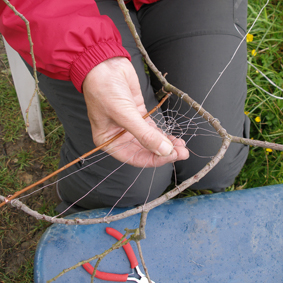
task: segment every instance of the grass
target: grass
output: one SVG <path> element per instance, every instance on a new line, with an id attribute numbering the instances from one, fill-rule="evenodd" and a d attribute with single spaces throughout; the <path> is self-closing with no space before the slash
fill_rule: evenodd
<path id="1" fill-rule="evenodd" d="M 46 136 L 46 142 L 44 145 L 38 144 L 30 140 L 27 136 L 23 119 L 15 90 L 13 86 L 11 77 L 7 71 L 8 62 L 5 54 L 1 54 L 0 60 L 2 72 L 0 72 L 0 136 L 1 140 L 0 171 L 0 194 L 6 196 L 12 194 L 20 188 L 24 188 L 29 184 L 34 181 L 34 176 L 46 175 L 57 169 L 59 160 L 59 153 L 64 134 L 61 126 L 53 110 L 46 101 L 42 101 L 42 108 L 44 128 Z M 40 238 L 41 234 L 45 231 L 49 224 L 45 222 L 36 220 L 8 207 L 3 207 L 0 211 L 0 282 L 10 283 L 15 282 L 24 282 L 28 283 L 33 282 L 33 259 L 37 243 Z M 48 202 L 42 195 L 37 197 L 32 205 L 36 207 L 39 212 L 51 215 L 55 215 L 55 204 Z M 8 265 L 13 268 L 7 268 Z"/>
<path id="2" fill-rule="evenodd" d="M 41 102 L 46 142 L 41 152 L 40 146 L 31 148 L 23 146 L 14 150 L 9 156 L 5 155 L 5 144 L 11 147 L 25 136 L 25 128 L 15 91 L 6 72 L 0 74 L 0 124 L 1 138 L 3 145 L 3 153 L 0 157 L 0 185 L 1 194 L 7 195 L 26 185 L 26 179 L 18 177 L 27 172 L 36 164 L 47 174 L 55 171 L 58 165 L 60 148 L 63 138 L 63 130 L 54 112 L 46 100 Z M 248 61 L 253 64 L 279 86 L 283 87 L 283 5 L 282 1 L 271 1 L 267 8 L 265 9 L 251 32 L 254 41 L 248 43 Z M 283 100 L 278 100 L 270 97 L 248 80 L 248 91 L 245 110 L 251 121 L 251 137 L 255 139 L 264 140 L 283 144 L 283 130 L 281 126 L 283 121 Z M 282 152 L 268 151 L 264 149 L 251 147 L 247 162 L 233 185 L 228 190 L 247 188 L 283 183 L 283 156 Z M 26 264 L 18 268 L 16 273 L 8 273 L 0 266 L 0 282 L 33 282 L 33 265 L 32 260 L 27 260 Z M 0 244 L 6 240 L 8 231 L 15 231 L 20 221 L 17 215 L 6 208 L 1 211 Z M 247 75 L 258 85 L 277 96 L 282 96 L 282 92 L 271 85 L 254 69 L 249 66 Z M 249 1 L 248 14 L 248 24 L 251 24 L 266 1 L 258 0 Z M 30 227 L 27 234 L 31 236 L 39 231 L 46 229 L 46 223 L 39 221 L 29 222 Z M 54 214 L 54 204 L 50 205 L 41 196 L 41 202 L 38 210 L 50 215 Z M 24 243 L 22 236 L 11 243 L 10 249 L 3 252 L 5 253 L 12 252 Z M 34 243 L 30 246 L 29 255 L 33 257 L 36 246 Z M 2 63 L 7 65 L 7 58 L 3 54 L 1 58 Z M 191 192 L 192 196 L 200 192 Z M 254 49 L 256 53 L 255 57 L 252 53 Z"/>
<path id="3" fill-rule="evenodd" d="M 253 41 L 248 43 L 248 60 L 273 81 L 279 87 L 283 88 L 283 8 L 283 1 L 272 1 L 265 9 L 251 32 L 253 36 Z M 248 90 L 245 110 L 251 121 L 250 138 L 283 144 L 283 130 L 282 126 L 283 118 L 283 100 L 276 99 L 268 95 L 252 84 L 248 78 Z M 283 183 L 283 156 L 282 152 L 273 151 L 271 152 L 261 148 L 256 148 L 252 147 L 250 151 L 247 161 L 236 181 L 234 186 L 242 186 L 246 183 L 245 188 L 257 187 Z M 282 92 L 273 86 L 255 69 L 250 66 L 248 68 L 248 75 L 255 83 L 265 90 L 277 96 L 282 97 Z M 250 1 L 248 9 L 248 22 L 250 26 L 259 11 L 266 1 Z M 252 53 L 254 49 L 256 53 L 255 57 Z"/>

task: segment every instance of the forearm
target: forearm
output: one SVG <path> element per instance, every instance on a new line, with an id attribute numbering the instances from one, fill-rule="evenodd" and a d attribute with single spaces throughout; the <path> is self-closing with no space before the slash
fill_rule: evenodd
<path id="1" fill-rule="evenodd" d="M 82 91 L 81 86 L 88 72 L 100 63 L 110 58 L 119 56 L 130 58 L 129 54 L 122 46 L 121 36 L 112 21 L 109 17 L 100 15 L 95 2 L 91 0 L 80 0 L 59 1 L 54 0 L 44 1 L 33 1 L 11 0 L 11 4 L 22 14 L 26 17 L 30 24 L 31 31 L 31 35 L 34 45 L 34 50 L 37 69 L 40 72 L 52 78 L 63 80 L 71 80 L 79 91 Z M 24 21 L 14 14 L 14 12 L 1 1 L 0 4 L 1 20 L 0 25 L 0 31 L 11 46 L 32 66 L 32 63 L 26 27 Z"/>

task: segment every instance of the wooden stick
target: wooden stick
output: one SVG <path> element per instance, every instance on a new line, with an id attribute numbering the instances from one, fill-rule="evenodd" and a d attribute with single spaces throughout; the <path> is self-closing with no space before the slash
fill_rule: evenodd
<path id="1" fill-rule="evenodd" d="M 25 192 L 44 182 L 54 176 L 87 157 L 101 149 L 106 146 L 107 146 L 127 132 L 128 131 L 124 130 L 123 131 L 119 133 L 112 138 L 101 145 L 92 150 L 88 152 L 64 166 L 47 176 L 36 182 L 13 194 L 12 196 L 5 198 L 5 201 L 0 204 L 0 207 L 4 206 L 5 204 L 14 199 Z M 169 96 L 169 94 L 167 94 L 159 103 L 158 105 L 154 107 L 151 111 L 144 115 L 143 118 L 145 119 L 151 115 L 153 113 L 159 108 L 160 108 L 162 104 L 166 101 Z"/>

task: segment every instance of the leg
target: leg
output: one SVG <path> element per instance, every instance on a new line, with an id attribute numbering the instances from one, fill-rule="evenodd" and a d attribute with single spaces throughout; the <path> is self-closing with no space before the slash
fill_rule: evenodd
<path id="1" fill-rule="evenodd" d="M 125 164 L 119 169 L 122 164 L 110 156 L 88 167 L 94 159 L 90 159 L 80 162 L 59 174 L 59 179 L 69 175 L 68 178 L 62 179 L 59 183 L 59 192 L 64 202 L 59 206 L 58 210 L 63 211 L 70 204 L 78 200 L 109 175 L 104 182 L 92 191 L 87 197 L 76 203 L 77 208 L 89 209 L 114 205 L 118 199 L 122 196 L 126 189 L 131 186 L 129 190 L 118 204 L 118 206 L 131 206 L 144 203 L 147 198 L 152 177 L 155 171 L 155 177 L 150 192 L 149 201 L 159 196 L 171 182 L 172 164 L 169 164 L 155 170 L 151 168 L 144 169 L 138 179 L 135 181 L 142 168 L 136 168 Z M 60 167 L 61 167 L 78 157 L 94 148 L 86 107 L 83 95 L 77 92 L 71 82 L 67 82 L 51 79 L 41 74 L 39 78 L 41 88 L 54 108 L 65 129 L 65 142 L 61 150 L 61 154 Z M 132 57 L 132 62 L 138 74 L 146 103 L 147 109 L 153 108 L 157 104 L 148 76 L 144 71 L 144 66 L 141 55 L 137 49 L 116 1 L 104 1 L 96 1 L 100 10 L 101 14 L 106 14 L 112 18 L 121 33 L 124 45 L 130 53 Z M 138 23 L 136 17 L 134 8 L 131 13 L 138 28 Z M 75 171 L 80 170 L 85 167 L 85 169 L 76 174 L 70 175 Z M 119 168 L 114 174 L 110 173 Z"/>
<path id="2" fill-rule="evenodd" d="M 230 0 L 226 1 L 204 0 L 195 1 L 177 0 L 173 1 L 163 0 L 154 4 L 143 7 L 138 14 L 141 26 L 142 40 L 151 58 L 162 73 L 168 73 L 167 79 L 171 83 L 187 93 L 199 103 L 202 103 L 209 90 L 225 66 L 229 61 L 241 40 L 246 28 L 246 1 L 236 1 Z M 230 134 L 247 137 L 249 130 L 249 121 L 244 114 L 244 103 L 246 96 L 246 47 L 244 43 L 238 51 L 236 56 L 202 106 L 215 117 L 219 119 L 222 125 Z M 248 147 L 240 144 L 232 144 L 225 156 L 213 170 L 192 188 L 197 189 L 212 189 L 216 191 L 220 191 L 231 185 L 245 162 L 248 152 Z M 221 140 L 216 138 L 209 138 L 200 135 L 191 139 L 187 145 L 193 152 L 203 156 L 214 156 L 220 147 Z M 187 161 L 176 162 L 176 168 L 178 181 L 182 182 L 196 173 L 208 162 L 210 158 L 200 158 L 192 153 Z M 160 85 L 156 78 L 152 75 L 152 84 L 155 90 L 159 89 Z M 180 105 L 179 113 L 185 113 L 188 108 L 184 103 Z M 213 130 L 210 126 L 206 125 L 208 129 Z"/>

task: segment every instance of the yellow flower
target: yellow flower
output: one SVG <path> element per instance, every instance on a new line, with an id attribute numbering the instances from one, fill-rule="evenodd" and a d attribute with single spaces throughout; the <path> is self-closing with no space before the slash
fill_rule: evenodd
<path id="1" fill-rule="evenodd" d="M 253 35 L 248 33 L 246 37 L 246 41 L 248 42 L 252 42 L 253 40 Z"/>
<path id="2" fill-rule="evenodd" d="M 250 113 L 248 111 L 244 111 L 244 114 L 247 115 Z"/>
<path id="3" fill-rule="evenodd" d="M 255 49 L 254 48 L 251 52 L 252 55 L 255 56 L 257 55 L 257 53 Z"/>
<path id="4" fill-rule="evenodd" d="M 265 148 L 266 152 L 270 152 L 274 151 L 270 148 L 266 148 L 266 150 Z"/>
<path id="5" fill-rule="evenodd" d="M 255 120 L 257 123 L 261 122 L 261 119 L 258 115 L 255 119 Z"/>

